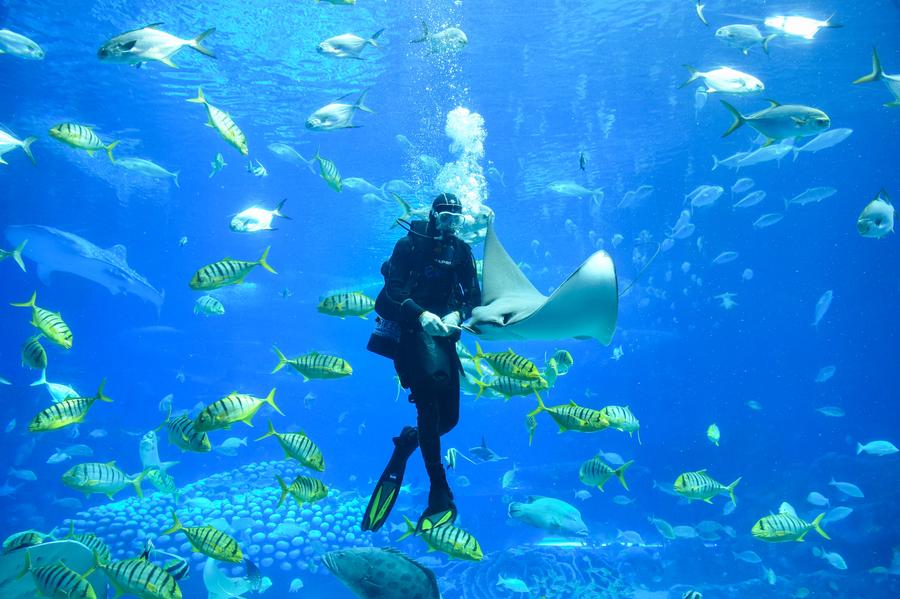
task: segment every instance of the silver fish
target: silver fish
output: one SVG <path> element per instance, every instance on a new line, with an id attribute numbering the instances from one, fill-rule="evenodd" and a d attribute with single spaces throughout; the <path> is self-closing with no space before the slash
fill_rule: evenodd
<path id="1" fill-rule="evenodd" d="M 890 202 L 890 198 L 883 188 L 876 197 L 863 210 L 857 220 L 857 228 L 860 235 L 867 238 L 874 238 L 879 239 L 892 232 L 894 228 L 895 209 Z"/>
<path id="2" fill-rule="evenodd" d="M 854 131 L 848 128 L 837 128 L 821 134 L 817 136 L 803 146 L 793 148 L 793 160 L 796 161 L 801 151 L 813 153 L 835 146 L 847 139 Z"/>
<path id="3" fill-rule="evenodd" d="M 367 88 L 353 104 L 346 104 L 339 101 L 352 94 L 347 94 L 329 104 L 318 109 L 307 118 L 305 125 L 307 129 L 315 131 L 331 131 L 346 128 L 355 128 L 360 126 L 352 124 L 355 113 L 359 110 L 369 113 L 375 113 L 363 103 L 369 90 Z"/>
<path id="4" fill-rule="evenodd" d="M 817 327 L 830 308 L 833 298 L 833 291 L 827 289 L 817 301 L 814 311 L 814 319 L 812 326 Z"/>
<path id="5" fill-rule="evenodd" d="M 150 178 L 172 178 L 176 188 L 180 187 L 178 179 L 180 171 L 169 172 L 166 169 L 150 160 L 141 158 L 119 158 L 113 163 L 117 166 L 128 169 Z"/>
<path id="6" fill-rule="evenodd" d="M 204 55 L 215 58 L 215 54 L 200 44 L 204 39 L 216 31 L 215 28 L 208 29 L 193 39 L 183 39 L 158 29 L 162 23 L 155 23 L 138 29 L 126 32 L 112 38 L 103 44 L 98 51 L 98 58 L 106 62 L 127 64 L 137 66 L 149 61 L 157 61 L 174 68 L 178 68 L 170 58 L 185 46 L 189 47 Z"/>
<path id="7" fill-rule="evenodd" d="M 14 32 L 8 29 L 0 29 L 0 55 L 7 54 L 25 59 L 36 60 L 42 60 L 45 55 L 43 50 L 37 43 L 25 36 Z"/>
<path id="8" fill-rule="evenodd" d="M 784 218 L 784 214 L 776 213 L 768 213 L 758 218 L 752 225 L 756 228 L 763 228 L 768 227 L 775 224 L 779 222 Z"/>
<path id="9" fill-rule="evenodd" d="M 329 38 L 321 42 L 317 46 L 317 51 L 321 54 L 338 58 L 348 58 L 362 60 L 360 54 L 367 45 L 378 48 L 377 39 L 383 33 L 384 29 L 381 29 L 367 39 L 351 33 L 347 33 Z"/>
<path id="10" fill-rule="evenodd" d="M 771 145 L 780 140 L 795 138 L 819 134 L 830 127 L 831 121 L 827 114 L 818 109 L 801 105 L 782 105 L 773 100 L 769 100 L 770 106 L 764 109 L 746 116 L 742 114 L 733 106 L 723 100 L 721 102 L 732 115 L 734 119 L 732 124 L 722 137 L 728 136 L 743 125 L 747 124 L 767 138 L 766 146 Z"/>

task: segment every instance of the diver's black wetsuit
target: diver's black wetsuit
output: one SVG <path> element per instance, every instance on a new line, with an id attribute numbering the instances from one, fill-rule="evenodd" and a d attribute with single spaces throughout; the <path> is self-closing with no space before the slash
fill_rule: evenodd
<path id="1" fill-rule="evenodd" d="M 459 420 L 460 361 L 454 346 L 460 335 L 457 330 L 447 337 L 431 336 L 423 330 L 418 318 L 426 311 L 442 316 L 458 310 L 462 321 L 481 303 L 481 293 L 471 249 L 465 242 L 452 235 L 435 239 L 427 222 L 414 222 L 408 235 L 397 242 L 390 258 L 384 265 L 385 286 L 376 301 L 375 310 L 381 318 L 398 323 L 401 335 L 394 356 L 394 363 L 402 386 L 409 389 L 417 411 L 417 430 L 408 427 L 394 440 L 396 449 L 386 472 L 399 469 L 401 478 L 406 459 L 419 445 L 432 488 L 432 494 L 444 492 L 452 499 L 442 464 L 440 436 L 453 429 Z"/>

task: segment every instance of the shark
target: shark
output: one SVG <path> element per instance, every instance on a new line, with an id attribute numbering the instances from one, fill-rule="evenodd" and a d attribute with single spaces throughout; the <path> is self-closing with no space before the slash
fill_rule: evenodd
<path id="1" fill-rule="evenodd" d="M 50 275 L 55 272 L 66 272 L 95 282 L 105 287 L 113 294 L 125 293 L 134 295 L 154 305 L 159 310 L 164 300 L 164 291 L 159 291 L 150 284 L 147 279 L 128 266 L 126 256 L 126 248 L 121 245 L 115 245 L 107 249 L 103 249 L 74 234 L 43 225 L 10 225 L 5 232 L 6 238 L 15 245 L 28 241 L 22 252 L 25 257 L 37 263 L 37 275 L 44 284 L 49 284 Z"/>
<path id="2" fill-rule="evenodd" d="M 604 251 L 593 252 L 549 297 L 540 293 L 521 271 L 500 242 L 490 220 L 485 238 L 483 269 L 482 299 L 483 305 L 474 309 L 471 316 L 461 327 L 467 331 L 483 339 L 500 341 L 527 340 L 595 339 L 604 345 L 609 345 L 615 332 L 618 313 L 618 286 L 615 266 L 611 257 Z"/>

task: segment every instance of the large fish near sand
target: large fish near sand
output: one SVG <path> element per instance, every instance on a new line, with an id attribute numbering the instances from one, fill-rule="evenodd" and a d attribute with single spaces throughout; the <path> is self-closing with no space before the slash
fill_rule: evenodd
<path id="1" fill-rule="evenodd" d="M 6 237 L 14 246 L 29 240 L 22 253 L 25 257 L 37 263 L 37 273 L 42 282 L 49 284 L 50 275 L 55 272 L 66 272 L 88 279 L 106 287 L 113 294 L 126 293 L 134 295 L 160 308 L 164 300 L 164 291 L 158 291 L 141 275 L 128 266 L 126 259 L 126 247 L 117 244 L 107 249 L 103 249 L 76 235 L 50 227 L 39 225 L 10 225 L 5 232 Z"/>
<path id="2" fill-rule="evenodd" d="M 533 340 L 595 339 L 606 345 L 610 343 L 616 327 L 618 304 L 618 291 L 615 267 L 608 253 L 601 251 L 595 252 L 547 297 L 540 293 L 526 277 L 503 247 L 495 233 L 492 221 L 488 226 L 485 240 L 482 297 L 483 305 L 474 309 L 471 317 L 462 327 L 485 340 Z"/>
<path id="3" fill-rule="evenodd" d="M 431 570 L 411 559 L 401 552 L 391 548 L 360 547 L 326 553 L 321 559 L 326 567 L 358 597 L 362 599 L 408 599 L 413 597 L 423 599 L 440 599 L 441 595 L 435 575 Z"/>

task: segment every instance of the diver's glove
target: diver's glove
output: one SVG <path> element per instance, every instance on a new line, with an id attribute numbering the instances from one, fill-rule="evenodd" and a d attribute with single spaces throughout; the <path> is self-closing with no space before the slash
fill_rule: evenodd
<path id="1" fill-rule="evenodd" d="M 446 327 L 452 331 L 458 330 L 460 329 L 461 317 L 459 311 L 453 311 L 444 316 L 441 320 Z"/>
<path id="2" fill-rule="evenodd" d="M 419 321 L 424 331 L 431 336 L 439 336 L 443 337 L 449 335 L 450 332 L 440 317 L 433 313 L 425 310 L 419 317 Z"/>

